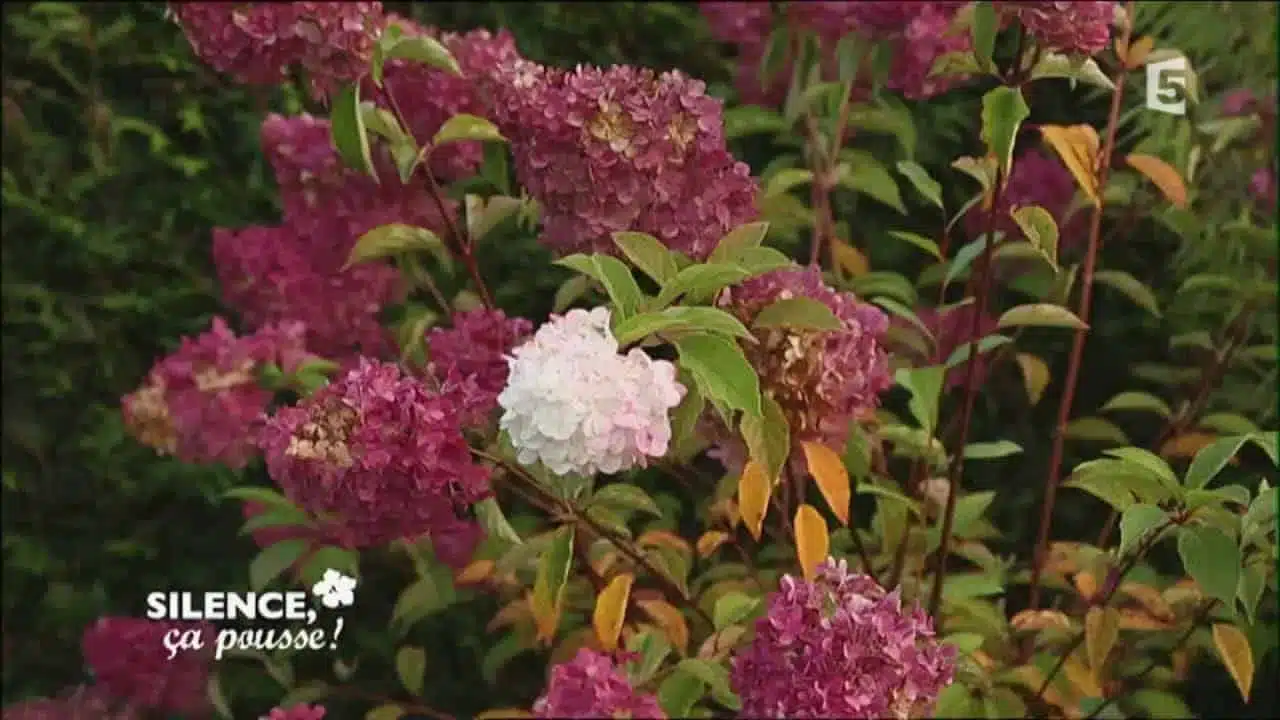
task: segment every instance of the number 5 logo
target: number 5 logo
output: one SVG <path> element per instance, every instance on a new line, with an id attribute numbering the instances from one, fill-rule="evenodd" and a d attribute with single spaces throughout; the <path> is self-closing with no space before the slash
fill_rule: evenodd
<path id="1" fill-rule="evenodd" d="M 1187 102 L 1188 65 L 1185 57 L 1176 57 L 1165 60 L 1148 63 L 1146 67 L 1146 92 L 1145 103 L 1147 108 L 1161 112 L 1181 116 L 1186 114 Z"/>

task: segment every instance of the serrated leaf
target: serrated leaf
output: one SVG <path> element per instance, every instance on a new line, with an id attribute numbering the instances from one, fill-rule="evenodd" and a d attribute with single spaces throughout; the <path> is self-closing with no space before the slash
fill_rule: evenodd
<path id="1" fill-rule="evenodd" d="M 740 348 L 733 342 L 720 336 L 697 333 L 683 336 L 675 340 L 681 366 L 688 370 L 697 379 L 709 398 L 722 402 L 731 408 L 758 416 L 762 413 L 759 379 Z"/>
<path id="2" fill-rule="evenodd" d="M 810 441 L 803 441 L 802 447 L 808 468 L 824 498 L 840 522 L 845 525 L 849 524 L 850 503 L 852 496 L 851 482 L 846 468 L 840 455 L 825 445 Z"/>
<path id="3" fill-rule="evenodd" d="M 941 184 L 930 176 L 925 168 L 914 161 L 904 160 L 897 163 L 896 167 L 899 173 L 906 177 L 915 189 L 929 202 L 940 209 L 944 208 Z"/>
<path id="4" fill-rule="evenodd" d="M 749 460 L 744 466 L 738 482 L 737 498 L 740 516 L 743 522 L 756 541 L 760 540 L 764 520 L 772 487 L 764 469 L 756 460 Z"/>
<path id="5" fill-rule="evenodd" d="M 761 605 L 761 600 L 735 591 L 730 591 L 719 597 L 716 601 L 712 615 L 714 627 L 718 631 L 747 620 Z"/>
<path id="6" fill-rule="evenodd" d="M 1029 401 L 1032 406 L 1038 404 L 1051 378 L 1050 371 L 1044 361 L 1038 357 L 1027 353 L 1018 353 L 1015 358 L 1021 370 Z"/>
<path id="7" fill-rule="evenodd" d="M 760 247 L 767 234 L 769 226 L 769 222 L 754 222 L 737 226 L 720 239 L 707 262 L 711 264 L 720 263 L 740 263 L 740 259 L 746 251 Z"/>
<path id="8" fill-rule="evenodd" d="M 1190 465 L 1184 478 L 1184 486 L 1191 489 L 1198 489 L 1207 486 L 1222 470 L 1239 451 L 1243 444 L 1248 440 L 1248 436 L 1235 436 L 1216 440 L 1197 452 Z"/>
<path id="9" fill-rule="evenodd" d="M 1092 126 L 1081 124 L 1069 126 L 1047 125 L 1040 126 L 1041 135 L 1050 145 L 1062 160 L 1087 198 L 1095 205 L 1100 204 L 1100 191 L 1095 170 L 1098 166 L 1098 160 L 1100 152 L 1100 142 L 1097 132 Z"/>
<path id="10" fill-rule="evenodd" d="M 676 276 L 679 271 L 674 258 L 669 250 L 652 235 L 636 232 L 615 232 L 612 237 L 615 244 L 634 265 L 661 286 Z"/>
<path id="11" fill-rule="evenodd" d="M 596 636 L 605 652 L 612 652 L 616 650 L 626 613 L 627 606 L 634 577 L 629 574 L 622 574 L 613 578 L 597 599 L 593 613 L 592 622 Z"/>
<path id="12" fill-rule="evenodd" d="M 751 337 L 751 333 L 737 318 L 718 308 L 678 306 L 651 313 L 644 313 L 630 317 L 615 326 L 614 333 L 619 345 L 626 346 L 656 333 L 677 331 L 684 332 L 706 332 L 731 337 Z"/>
<path id="13" fill-rule="evenodd" d="M 417 696 L 422 694 L 425 681 L 426 657 L 425 651 L 421 647 L 405 646 L 400 648 L 395 658 L 395 665 L 397 674 L 404 688 L 412 695 Z"/>
<path id="14" fill-rule="evenodd" d="M 789 257 L 774 248 L 766 247 L 748 247 L 735 252 L 736 264 L 748 272 L 748 278 L 764 274 L 774 270 L 795 267 L 796 263 Z"/>
<path id="15" fill-rule="evenodd" d="M 1030 110 L 1019 88 L 1001 85 L 983 95 L 981 116 L 982 138 L 989 152 L 998 159 L 1006 182 L 1013 162 L 1013 147 L 1021 124 L 1030 114 Z"/>
<path id="16" fill-rule="evenodd" d="M 894 376 L 895 381 L 911 393 L 908 406 L 912 416 L 926 433 L 931 435 L 937 425 L 938 407 L 946 371 L 945 366 L 938 365 L 923 368 L 899 369 Z"/>
<path id="17" fill-rule="evenodd" d="M 654 500 L 643 490 L 633 485 L 625 483 L 614 483 L 604 487 L 594 494 L 591 499 L 591 505 L 603 505 L 622 510 L 645 512 L 655 517 L 662 517 L 662 511 Z"/>
<path id="18" fill-rule="evenodd" d="M 1110 91 L 1115 89 L 1114 83 L 1101 69 L 1093 58 L 1078 59 L 1060 53 L 1048 52 L 1043 54 L 1030 73 L 1030 80 L 1053 78 L 1063 78 L 1070 79 L 1072 83 L 1079 82 Z"/>
<path id="19" fill-rule="evenodd" d="M 1078 330 L 1086 330 L 1089 326 L 1068 309 L 1058 305 L 1043 303 L 1021 305 L 1013 308 L 1004 313 L 997 321 L 997 329 L 1003 329 L 1023 326 L 1068 328 Z"/>
<path id="20" fill-rule="evenodd" d="M 970 443 L 964 447 L 964 457 L 971 460 L 996 459 L 1022 453 L 1022 447 L 1012 441 L 1004 440 L 996 440 L 998 441 Z"/>
<path id="21" fill-rule="evenodd" d="M 903 231 L 891 231 L 887 234 L 893 238 L 907 243 L 916 247 L 924 251 L 939 260 L 943 260 L 941 252 L 936 242 L 919 234 Z"/>
<path id="22" fill-rule="evenodd" d="M 894 209 L 903 215 L 907 212 L 902 200 L 901 193 L 896 181 L 887 169 L 867 153 L 861 162 L 842 162 L 837 168 L 837 184 L 858 193 L 864 194 Z"/>
<path id="23" fill-rule="evenodd" d="M 817 568 L 829 555 L 830 540 L 827 524 L 818 511 L 808 504 L 802 504 L 797 510 L 794 520 L 797 557 L 806 580 L 812 581 L 815 576 Z"/>
<path id="24" fill-rule="evenodd" d="M 1121 515 L 1119 524 L 1120 534 L 1120 539 L 1117 553 L 1122 556 L 1137 547 L 1147 533 L 1165 524 L 1169 520 L 1166 512 L 1153 504 L 1139 503 L 1128 507 Z"/>
<path id="25" fill-rule="evenodd" d="M 1165 418 L 1172 417 L 1172 410 L 1162 399 L 1148 393 L 1136 391 L 1124 391 L 1114 396 L 1103 405 L 1100 411 L 1105 412 L 1130 410 L 1152 412 Z"/>
<path id="26" fill-rule="evenodd" d="M 255 591 L 262 591 L 283 572 L 294 565 L 311 549 L 309 541 L 298 539 L 290 539 L 276 543 L 261 550 L 252 560 L 249 568 L 250 588 Z"/>
<path id="27" fill-rule="evenodd" d="M 842 321 L 825 305 L 810 298 L 798 297 L 780 299 L 767 306 L 758 313 L 751 324 L 756 328 L 787 328 L 824 331 L 837 331 L 844 327 Z"/>
<path id="28" fill-rule="evenodd" d="M 1215 648 L 1220 658 L 1235 682 L 1244 701 L 1248 703 L 1250 699 L 1255 667 L 1251 646 L 1247 636 L 1233 625 L 1217 623 L 1213 626 L 1212 635 Z"/>
<path id="29" fill-rule="evenodd" d="M 775 399 L 764 395 L 762 399 L 762 412 L 760 416 L 743 415 L 738 428 L 748 449 L 749 457 L 757 461 L 766 471 L 770 485 L 776 482 L 790 454 L 790 427 L 784 412 Z"/>
<path id="30" fill-rule="evenodd" d="M 1234 540 L 1218 529 L 1207 526 L 1183 526 L 1179 531 L 1177 547 L 1185 569 L 1206 596 L 1219 599 L 1227 609 L 1233 608 L 1240 567 L 1240 551 Z"/>
<path id="31" fill-rule="evenodd" d="M 389 224 L 377 227 L 360 236 L 353 247 L 344 265 L 344 269 L 360 263 L 379 260 L 409 252 L 427 251 L 437 255 L 448 255 L 443 242 L 434 232 L 427 229 L 403 224 Z"/>
<path id="32" fill-rule="evenodd" d="M 657 697 L 659 704 L 669 717 L 677 718 L 682 717 L 688 717 L 693 705 L 705 694 L 706 684 L 698 678 L 688 674 L 676 672 L 667 677 L 658 688 Z"/>
<path id="33" fill-rule="evenodd" d="M 333 99 L 331 105 L 330 126 L 331 142 L 346 166 L 368 175 L 376 181 L 377 177 L 373 164 L 369 141 L 360 107 L 359 88 L 357 84 L 344 86 Z"/>
<path id="34" fill-rule="evenodd" d="M 1162 316 L 1158 301 L 1153 293 L 1149 288 L 1127 272 L 1115 270 L 1101 270 L 1094 274 L 1095 282 L 1112 288 L 1120 292 L 1140 307 L 1158 318 Z"/>
<path id="35" fill-rule="evenodd" d="M 1036 206 L 1027 206 L 1014 209 L 1011 214 L 1026 239 L 1043 254 L 1056 269 L 1058 256 L 1059 231 L 1053 216 L 1044 208 Z"/>
<path id="36" fill-rule="evenodd" d="M 645 299 L 628 267 L 615 257 L 599 254 L 588 255 L 576 254 L 560 259 L 556 264 L 571 268 L 592 278 L 601 284 L 618 310 L 617 319 L 624 320 L 635 312 Z"/>
<path id="37" fill-rule="evenodd" d="M 693 295 L 712 294 L 726 287 L 737 284 L 751 276 L 751 272 L 736 264 L 717 263 L 692 265 L 682 270 L 662 288 L 654 305 L 658 307 L 666 307 L 682 295 L 688 294 Z"/>
<path id="38" fill-rule="evenodd" d="M 733 710 L 740 709 L 740 702 L 730 687 L 730 678 L 727 668 L 717 663 L 699 658 L 688 658 L 681 661 L 678 666 L 678 671 L 694 676 L 706 684 L 717 702 Z"/>
<path id="39" fill-rule="evenodd" d="M 1125 155 L 1125 163 L 1151 181 L 1174 207 L 1185 210 L 1188 206 L 1188 193 L 1186 185 L 1179 172 L 1163 160 L 1155 156 L 1140 154 Z"/>

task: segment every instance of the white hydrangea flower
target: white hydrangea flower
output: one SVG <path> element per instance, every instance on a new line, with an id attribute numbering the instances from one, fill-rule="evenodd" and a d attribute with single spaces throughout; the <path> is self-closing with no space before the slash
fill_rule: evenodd
<path id="1" fill-rule="evenodd" d="M 497 400 L 504 411 L 499 424 L 508 434 L 522 464 L 541 463 L 559 476 L 574 472 L 589 475 L 597 472 L 614 473 L 644 464 L 647 458 L 665 455 L 672 436 L 668 411 L 679 404 L 686 390 L 676 379 L 676 368 L 670 361 L 654 360 L 638 348 L 622 356 L 609 328 L 610 312 L 607 308 L 575 309 L 562 316 L 553 316 L 529 341 L 514 350 L 508 360 L 510 369 L 507 385 Z"/>

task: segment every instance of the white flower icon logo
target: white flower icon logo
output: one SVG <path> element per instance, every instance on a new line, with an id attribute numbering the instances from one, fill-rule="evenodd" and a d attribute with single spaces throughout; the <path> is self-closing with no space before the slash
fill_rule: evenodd
<path id="1" fill-rule="evenodd" d="M 348 607 L 354 604 L 354 591 L 358 581 L 353 577 L 347 576 L 338 570 L 328 569 L 321 580 L 312 587 L 312 594 L 320 598 L 322 604 L 327 608 L 334 609 L 341 607 Z"/>

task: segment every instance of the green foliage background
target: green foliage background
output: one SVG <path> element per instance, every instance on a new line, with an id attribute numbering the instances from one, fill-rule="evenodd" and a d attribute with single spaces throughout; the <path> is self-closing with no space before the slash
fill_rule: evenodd
<path id="1" fill-rule="evenodd" d="M 266 108 L 297 112 L 297 98 L 236 88 L 198 63 L 159 3 L 5 3 L 3 11 L 3 341 L 4 704 L 80 680 L 79 639 L 84 626 L 103 613 L 135 614 L 151 587 L 223 588 L 243 583 L 252 544 L 237 535 L 239 507 L 216 499 L 235 480 L 230 472 L 160 459 L 125 435 L 118 409 L 119 397 L 138 385 L 154 360 L 175 347 L 181 336 L 202 331 L 219 307 L 209 253 L 210 228 L 272 222 L 277 212 L 274 188 L 258 146 L 258 124 Z M 508 27 L 527 57 L 560 65 L 625 63 L 686 70 L 724 93 L 733 68 L 723 49 L 710 39 L 692 3 L 473 3 L 387 4 L 428 23 L 452 29 Z M 1207 89 L 1275 86 L 1275 4 L 1147 2 L 1142 19 L 1163 42 L 1188 52 Z M 1094 370 L 1163 357 L 1164 340 L 1128 302 L 1103 294 L 1094 315 L 1103 319 L 1086 374 L 1078 407 L 1092 407 L 1124 387 L 1122 375 Z M 488 608 L 448 612 L 438 624 L 453 627 L 432 652 L 432 675 L 443 680 L 426 693 L 444 707 L 480 709 L 493 703 L 469 696 L 480 680 L 479 651 L 462 639 L 482 632 Z M 1114 264 L 1160 287 L 1176 283 L 1175 259 L 1190 268 L 1231 261 L 1239 273 L 1259 264 L 1256 252 L 1198 253 L 1142 224 L 1130 242 L 1111 253 Z M 496 280 L 499 302 L 514 313 L 542 314 L 559 276 L 521 271 L 541 249 L 524 241 L 490 249 L 485 273 Z M 915 114 L 923 164 L 938 165 L 928 152 L 973 142 L 976 94 L 956 93 Z M 1006 491 L 1021 486 L 1022 511 L 1035 501 L 1055 399 L 1051 397 L 1021 424 L 1030 437 L 1011 437 L 1029 449 L 1017 475 L 983 483 Z M 1191 692 L 1193 706 L 1208 716 L 1240 712 L 1229 679 L 1215 666 Z M 1048 122 L 1090 96 L 1064 90 L 1061 97 L 1034 97 L 1035 121 Z M 1242 383 L 1234 389 L 1242 412 L 1263 423 L 1274 418 L 1273 399 L 1258 399 L 1255 385 Z M 902 218 L 860 206 L 854 227 L 868 239 Z M 1138 113 L 1125 125 L 1135 138 L 1161 132 L 1159 116 Z M 1275 704 L 1265 665 L 1259 672 L 1254 709 Z M 1029 537 L 1025 512 L 1012 512 L 1001 528 L 1017 537 Z M 532 664 L 527 675 L 530 689 L 541 683 L 541 666 Z M 768 156 L 746 155 L 757 171 Z M 1106 109 L 1095 96 L 1088 112 Z"/>

